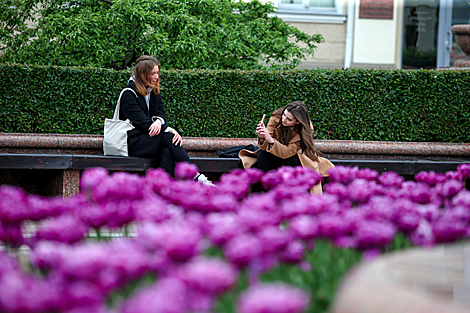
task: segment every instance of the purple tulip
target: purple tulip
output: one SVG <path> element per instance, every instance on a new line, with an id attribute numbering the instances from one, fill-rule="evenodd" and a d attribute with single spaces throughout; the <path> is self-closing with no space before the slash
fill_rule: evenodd
<path id="1" fill-rule="evenodd" d="M 234 213 L 212 213 L 207 215 L 206 222 L 205 231 L 212 242 L 217 245 L 222 245 L 231 239 L 244 233 L 248 230 L 247 229 L 244 224 L 242 224 L 239 217 Z"/>
<path id="2" fill-rule="evenodd" d="M 367 250 L 380 248 L 384 248 L 391 242 L 395 235 L 396 231 L 395 227 L 392 224 L 384 222 L 364 221 L 362 223 L 358 224 L 353 234 L 357 242 L 357 247 L 362 250 Z"/>
<path id="3" fill-rule="evenodd" d="M 19 266 L 18 262 L 14 258 L 3 251 L 0 251 L 0 277 L 1 277 L 3 273 L 13 272 L 19 270 Z"/>
<path id="4" fill-rule="evenodd" d="M 59 290 L 44 280 L 37 279 L 32 276 L 28 276 L 18 272 L 14 271 L 12 272 L 4 273 L 0 278 L 0 311 L 5 312 L 19 313 L 28 312 L 43 312 L 56 311 L 57 306 L 55 298 L 59 294 Z"/>
<path id="5" fill-rule="evenodd" d="M 348 199 L 349 195 L 349 191 L 347 186 L 341 183 L 337 182 L 331 182 L 327 184 L 326 184 L 324 188 L 325 192 L 330 195 L 334 195 L 335 196 L 341 201 L 344 199 Z"/>
<path id="6" fill-rule="evenodd" d="M 175 278 L 164 278 L 159 280 L 156 284 L 138 291 L 125 301 L 119 313 L 135 313 L 150 312 L 175 313 L 185 313 L 188 311 L 187 298 L 186 299 L 187 289 L 183 282 Z"/>
<path id="7" fill-rule="evenodd" d="M 460 206 L 465 207 L 468 209 L 470 209 L 470 191 L 463 189 L 452 199 L 452 205 L 455 206 Z"/>
<path id="8" fill-rule="evenodd" d="M 410 239 L 411 241 L 414 245 L 428 247 L 434 245 L 435 241 L 435 236 L 434 238 L 433 230 L 428 220 L 424 219 L 420 219 L 420 223 L 413 233 L 410 234 Z"/>
<path id="9" fill-rule="evenodd" d="M 290 220 L 290 229 L 293 235 L 297 238 L 304 240 L 310 240 L 318 236 L 319 231 L 318 230 L 318 223 L 316 218 L 311 216 L 304 215 L 300 215 L 295 217 Z"/>
<path id="10" fill-rule="evenodd" d="M 190 180 L 195 178 L 198 173 L 198 169 L 197 165 L 188 163 L 189 162 L 181 162 L 176 164 L 175 171 L 175 177 L 176 177 L 183 180 Z"/>
<path id="11" fill-rule="evenodd" d="M 435 238 L 436 243 L 442 243 L 453 242 L 467 235 L 467 226 L 465 222 L 460 221 L 453 218 L 447 218 L 444 214 L 444 216 L 433 224 L 432 223 L 432 228 L 433 234 Z"/>
<path id="12" fill-rule="evenodd" d="M 85 193 L 88 194 L 92 193 L 95 188 L 99 188 L 99 187 L 107 178 L 109 174 L 109 173 L 106 169 L 98 167 L 94 168 L 91 168 L 87 169 L 82 173 L 80 181 L 80 190 Z"/>
<path id="13" fill-rule="evenodd" d="M 332 168 L 328 171 L 329 177 L 330 182 L 335 182 L 346 185 L 350 183 L 355 179 L 357 178 L 359 170 L 358 167 L 357 167 L 356 167 L 334 166 L 336 167 Z"/>
<path id="14" fill-rule="evenodd" d="M 454 171 L 448 171 L 445 173 L 445 177 L 449 180 L 453 180 L 462 181 L 463 179 L 462 175 L 458 172 Z"/>
<path id="15" fill-rule="evenodd" d="M 251 287 L 240 295 L 237 305 L 237 311 L 240 313 L 297 313 L 304 312 L 308 306 L 309 300 L 307 294 L 301 290 L 285 284 L 277 283 L 270 284 L 258 285 Z"/>
<path id="16" fill-rule="evenodd" d="M 404 178 L 394 172 L 384 172 L 379 176 L 378 180 L 383 186 L 388 187 L 400 188 L 403 182 L 404 182 Z"/>
<path id="17" fill-rule="evenodd" d="M 83 239 L 89 230 L 89 227 L 79 218 L 75 216 L 66 214 L 54 219 L 48 220 L 40 227 L 36 234 L 36 240 L 48 240 L 69 243 L 74 243 L 79 241 Z"/>
<path id="18" fill-rule="evenodd" d="M 297 264 L 301 262 L 304 256 L 304 253 L 305 249 L 303 244 L 302 241 L 298 240 L 294 240 L 289 243 L 285 249 L 279 252 L 279 258 L 282 262 L 289 263 Z"/>
<path id="19" fill-rule="evenodd" d="M 435 171 L 431 171 L 427 172 L 423 171 L 415 175 L 415 180 L 418 182 L 422 182 L 429 185 L 433 187 L 437 184 L 445 182 L 447 178 L 444 174 L 438 173 L 433 172 Z"/>
<path id="20" fill-rule="evenodd" d="M 356 176 L 357 174 L 357 178 L 361 178 L 369 181 L 373 181 L 377 179 L 379 176 L 378 172 L 375 170 L 374 170 L 367 168 L 363 168 L 359 170 L 358 169 Z"/>
<path id="21" fill-rule="evenodd" d="M 278 227 L 274 226 L 269 226 L 259 231 L 257 235 L 261 242 L 262 248 L 264 254 L 268 254 L 275 253 L 286 248 L 291 239 L 291 235 L 286 231 L 282 230 Z"/>
<path id="22" fill-rule="evenodd" d="M 4 244 L 13 248 L 17 248 L 21 246 L 24 242 L 24 239 L 21 228 L 21 224 L 6 223 L 0 222 L 0 242 L 3 242 Z"/>
<path id="23" fill-rule="evenodd" d="M 461 175 L 462 179 L 466 179 L 470 178 L 470 164 L 459 164 L 457 168 L 458 173 Z"/>
<path id="24" fill-rule="evenodd" d="M 20 223 L 29 218 L 29 211 L 27 206 L 28 202 L 26 193 L 20 188 L 11 186 L 4 185 L 0 187 L 0 222 L 16 224 Z"/>
<path id="25" fill-rule="evenodd" d="M 262 250 L 262 244 L 260 240 L 256 237 L 252 235 L 248 234 L 243 234 L 228 241 L 224 247 L 224 253 L 226 258 L 232 263 L 241 268 L 246 266 L 261 256 Z"/>
<path id="26" fill-rule="evenodd" d="M 449 180 L 447 181 L 442 183 L 436 184 L 435 189 L 440 196 L 446 199 L 449 199 L 453 197 L 459 193 L 463 188 L 464 187 L 462 182 L 454 180 Z"/>
<path id="27" fill-rule="evenodd" d="M 333 215 L 327 216 L 321 216 L 317 218 L 318 232 L 319 236 L 332 239 L 338 236 L 342 236 L 350 231 L 351 231 L 351 224 L 344 220 L 341 216 Z"/>
<path id="28" fill-rule="evenodd" d="M 60 243 L 53 241 L 43 241 L 36 244 L 30 255 L 30 259 L 32 263 L 40 269 L 44 271 L 48 271 L 52 269 L 57 268 L 62 261 L 62 257 L 66 255 L 68 247 L 62 243 Z"/>
<path id="29" fill-rule="evenodd" d="M 199 254 L 201 249 L 200 241 L 201 239 L 201 234 L 199 229 L 192 225 L 184 221 L 173 221 L 169 220 L 158 225 L 148 223 L 144 224 L 138 237 L 139 242 L 146 250 L 154 251 L 161 248 L 168 256 L 168 257 L 177 262 L 184 262 Z"/>
<path id="30" fill-rule="evenodd" d="M 204 293 L 216 295 L 216 294 L 220 294 L 230 289 L 235 284 L 238 277 L 238 270 L 232 265 L 221 260 L 216 259 L 198 258 L 186 263 L 179 271 L 179 275 L 181 275 L 181 280 L 185 281 L 192 289 Z"/>

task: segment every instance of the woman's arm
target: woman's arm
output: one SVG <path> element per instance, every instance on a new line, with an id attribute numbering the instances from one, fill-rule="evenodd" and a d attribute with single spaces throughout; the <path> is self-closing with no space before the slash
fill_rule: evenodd
<path id="1" fill-rule="evenodd" d="M 134 126 L 143 132 L 146 132 L 153 123 L 153 121 L 147 116 L 145 114 L 138 104 L 137 99 L 135 95 L 132 91 L 128 90 L 123 93 L 121 100 L 121 105 L 120 110 L 123 114 L 125 118 L 130 120 Z"/>

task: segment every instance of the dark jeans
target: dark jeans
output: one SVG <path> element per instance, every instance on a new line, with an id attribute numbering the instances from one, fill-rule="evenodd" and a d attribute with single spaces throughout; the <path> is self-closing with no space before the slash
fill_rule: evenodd
<path id="1" fill-rule="evenodd" d="M 263 171 L 266 172 L 270 170 L 276 169 L 282 166 L 300 166 L 301 164 L 300 160 L 297 154 L 289 158 L 283 159 L 263 150 L 259 150 L 257 157 L 257 167 Z"/>
<path id="2" fill-rule="evenodd" d="M 184 148 L 178 145 L 176 145 L 172 142 L 174 135 L 171 133 L 163 133 L 157 151 L 157 157 L 160 162 L 160 167 L 164 169 L 168 173 L 173 177 L 176 163 L 182 162 L 186 162 L 191 163 L 188 155 Z"/>

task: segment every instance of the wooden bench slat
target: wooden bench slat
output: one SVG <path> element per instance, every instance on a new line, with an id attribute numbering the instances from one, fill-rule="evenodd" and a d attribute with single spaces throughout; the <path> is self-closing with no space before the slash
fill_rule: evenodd
<path id="1" fill-rule="evenodd" d="M 6 153 L 4 154 L 0 154 L 0 168 L 9 169 L 70 169 L 72 166 L 72 155 L 64 155 L 42 154 L 10 154 Z"/>
<path id="2" fill-rule="evenodd" d="M 150 168 L 157 166 L 155 160 L 143 158 L 131 157 L 104 156 L 94 155 L 73 155 L 73 169 L 77 169 L 81 170 L 92 167 L 103 167 L 109 170 L 114 171 L 145 171 Z"/>

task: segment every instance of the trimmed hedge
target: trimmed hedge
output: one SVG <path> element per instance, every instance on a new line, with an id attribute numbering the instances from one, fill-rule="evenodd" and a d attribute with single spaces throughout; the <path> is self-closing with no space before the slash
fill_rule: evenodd
<path id="1" fill-rule="evenodd" d="M 319 70 L 264 71 L 162 70 L 162 94 L 170 125 L 176 128 L 184 136 L 223 137 L 254 137 L 256 124 L 265 112 L 268 116 L 273 110 L 295 100 L 301 100 L 308 105 L 318 139 L 435 142 L 470 142 L 470 71 L 402 70 L 367 70 L 359 69 L 337 70 Z M 129 79 L 130 71 L 117 71 L 105 69 L 74 67 L 31 66 L 12 64 L 0 64 L 0 132 L 102 134 L 104 118 L 112 116 L 119 93 Z"/>

